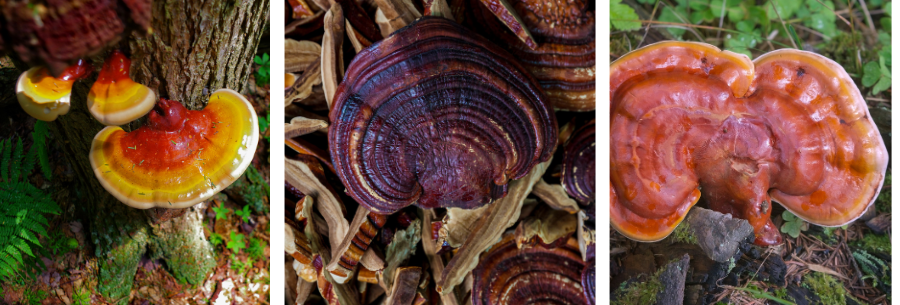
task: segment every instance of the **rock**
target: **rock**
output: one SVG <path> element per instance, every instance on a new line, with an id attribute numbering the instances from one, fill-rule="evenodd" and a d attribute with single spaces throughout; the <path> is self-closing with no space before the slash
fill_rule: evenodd
<path id="1" fill-rule="evenodd" d="M 753 229 L 747 220 L 734 218 L 729 214 L 724 214 L 710 210 L 697 207 L 694 207 L 687 216 L 685 222 L 681 225 L 688 224 L 690 232 L 696 237 L 698 244 L 709 257 L 715 261 L 720 263 L 725 262 L 734 257 L 742 243 L 746 243 L 748 237 L 753 237 Z"/>
<path id="2" fill-rule="evenodd" d="M 879 235 L 884 234 L 890 230 L 891 224 L 891 214 L 881 214 L 867 221 L 866 220 L 866 225 L 874 232 Z"/>
<path id="3" fill-rule="evenodd" d="M 672 262 L 665 266 L 665 270 L 660 273 L 659 280 L 662 286 L 657 295 L 657 305 L 679 305 L 683 304 L 685 293 L 685 283 L 688 266 L 690 259 L 689 255 L 685 254 L 678 260 Z"/>

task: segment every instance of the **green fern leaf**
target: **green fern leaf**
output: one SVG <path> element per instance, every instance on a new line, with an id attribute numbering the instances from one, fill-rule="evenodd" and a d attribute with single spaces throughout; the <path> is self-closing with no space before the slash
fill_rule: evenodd
<path id="1" fill-rule="evenodd" d="M 39 120 L 35 123 L 33 137 L 34 145 L 37 151 L 37 156 L 40 162 L 42 172 L 46 179 L 51 180 L 52 170 L 49 163 L 48 150 L 48 146 L 46 140 L 49 134 L 47 123 Z"/>
<path id="2" fill-rule="evenodd" d="M 9 175 L 8 170 L 10 166 L 10 156 L 12 152 L 11 146 L 12 144 L 11 139 L 7 140 L 0 140 L 0 152 L 2 152 L 2 159 L 0 159 L 0 179 L 9 182 Z"/>
<path id="3" fill-rule="evenodd" d="M 21 169 L 23 153 L 23 149 L 24 145 L 20 137 L 18 140 L 16 144 L 13 148 L 14 150 L 12 156 L 10 170 L 10 180 L 13 182 L 19 181 L 19 179 L 22 175 Z"/>

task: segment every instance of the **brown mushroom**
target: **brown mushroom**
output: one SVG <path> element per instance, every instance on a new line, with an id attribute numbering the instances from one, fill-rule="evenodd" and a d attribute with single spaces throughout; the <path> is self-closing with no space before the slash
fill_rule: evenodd
<path id="1" fill-rule="evenodd" d="M 839 226 L 858 218 L 875 199 L 882 185 L 888 160 L 887 151 L 859 91 L 842 67 L 829 59 L 811 52 L 783 49 L 764 54 L 752 62 L 746 56 L 718 49 L 703 43 L 665 42 L 648 46 L 625 55 L 611 64 L 611 178 L 611 224 L 622 234 L 639 241 L 656 241 L 668 235 L 681 221 L 690 207 L 703 197 L 712 209 L 748 220 L 754 228 L 758 246 L 781 243 L 781 236 L 769 217 L 773 199 L 804 220 L 823 226 Z"/>

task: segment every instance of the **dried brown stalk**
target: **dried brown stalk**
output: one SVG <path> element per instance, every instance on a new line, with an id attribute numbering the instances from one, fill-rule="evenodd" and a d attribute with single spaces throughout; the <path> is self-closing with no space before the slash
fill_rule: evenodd
<path id="1" fill-rule="evenodd" d="M 375 21 L 381 30 L 382 35 L 386 37 L 395 31 L 411 23 L 422 16 L 415 7 L 409 0 L 374 0 L 377 8 Z"/>
<path id="2" fill-rule="evenodd" d="M 380 254 L 371 247 L 366 250 L 360 262 L 364 267 L 370 270 L 376 271 L 380 271 L 384 269 L 385 265 L 384 259 L 380 256 Z"/>
<path id="3" fill-rule="evenodd" d="M 515 240 L 518 248 L 540 244 L 549 245 L 554 243 L 561 239 L 566 238 L 575 234 L 577 230 L 578 226 L 577 216 L 564 211 L 550 209 L 543 207 L 530 218 L 520 222 L 515 232 Z"/>
<path id="4" fill-rule="evenodd" d="M 433 238 L 432 226 L 428 225 L 423 226 L 422 239 L 423 250 L 429 261 L 429 265 L 431 268 L 431 273 L 435 281 L 438 281 L 440 276 L 443 272 L 445 265 L 442 257 L 437 254 L 438 249 L 438 245 Z M 440 294 L 441 303 L 445 305 L 458 305 L 459 303 L 454 294 Z M 420 209 L 420 214 L 422 215 L 423 223 L 430 224 L 435 217 L 433 209 L 426 210 Z"/>
<path id="5" fill-rule="evenodd" d="M 345 284 L 352 275 L 354 269 L 372 241 L 376 236 L 378 232 L 387 220 L 387 215 L 372 213 L 361 205 L 357 209 L 349 230 L 335 252 L 335 258 L 325 269 L 331 273 L 336 282 Z"/>
<path id="6" fill-rule="evenodd" d="M 439 232 L 439 237 L 438 244 L 443 244 L 445 241 L 449 245 L 454 248 L 460 247 L 473 230 L 478 221 L 487 211 L 490 206 L 486 205 L 475 209 L 447 208 L 447 213 L 443 220 L 443 224 Z"/>
<path id="7" fill-rule="evenodd" d="M 482 4 L 487 8 L 517 36 L 521 40 L 530 48 L 534 50 L 538 46 L 531 34 L 520 17 L 511 5 L 505 0 L 481 0 Z M 498 3 L 502 5 L 495 5 Z"/>
<path id="8" fill-rule="evenodd" d="M 320 213 L 324 216 L 327 223 L 327 229 L 332 251 L 336 250 L 339 246 L 342 239 L 349 229 L 349 224 L 344 217 L 344 206 L 336 194 L 331 187 L 325 184 L 324 171 L 319 163 L 314 157 L 301 155 L 299 160 L 294 160 L 289 158 L 285 160 L 285 177 L 288 182 L 304 194 L 315 198 Z M 304 206 L 304 213 L 309 213 L 306 209 Z M 308 227 L 314 222 L 309 222 Z"/>
<path id="9" fill-rule="evenodd" d="M 416 290 L 418 286 L 420 277 L 423 269 L 419 267 L 402 267 L 397 269 L 393 279 L 394 284 L 389 295 L 384 304 L 389 305 L 410 305 L 415 300 L 417 295 Z"/>
<path id="10" fill-rule="evenodd" d="M 348 20 L 346 20 L 345 25 L 346 31 L 350 41 L 356 52 L 359 53 L 363 49 L 368 46 L 372 43 L 367 40 L 363 36 L 358 34 L 357 32 L 352 26 Z"/>
<path id="11" fill-rule="evenodd" d="M 301 136 L 318 131 L 323 131 L 327 132 L 328 127 L 328 123 L 322 120 L 306 118 L 298 116 L 293 118 L 290 123 L 285 123 L 285 138 L 292 138 Z"/>
<path id="12" fill-rule="evenodd" d="M 320 59 L 317 59 L 310 63 L 304 71 L 299 80 L 296 81 L 291 87 L 286 90 L 285 97 L 285 108 L 296 101 L 304 100 L 312 94 L 313 85 L 321 84 L 321 70 Z"/>
<path id="13" fill-rule="evenodd" d="M 455 19 L 449 6 L 446 0 L 424 0 L 424 14 L 426 15 L 440 17 L 455 21 Z"/>
<path id="14" fill-rule="evenodd" d="M 557 184 L 551 185 L 547 183 L 541 178 L 533 187 L 532 193 L 553 208 L 558 210 L 562 210 L 572 214 L 579 212 L 580 208 L 577 202 L 569 197 L 562 185 Z"/>
<path id="15" fill-rule="evenodd" d="M 314 7 L 309 5 L 305 0 L 288 0 L 292 10 L 292 18 L 297 19 L 305 18 L 313 16 L 315 12 Z"/>
<path id="16" fill-rule="evenodd" d="M 322 42 L 322 83 L 329 110 L 332 104 L 333 97 L 338 85 L 343 78 L 344 66 L 342 52 L 342 46 L 344 34 L 344 26 L 345 22 L 342 8 L 339 4 L 333 3 L 325 16 L 324 23 L 324 34 Z"/>
<path id="17" fill-rule="evenodd" d="M 300 41 L 289 39 L 285 39 L 284 45 L 285 49 L 285 72 L 290 73 L 303 71 L 314 61 L 321 55 L 321 46 L 315 42 L 306 40 Z"/>
<path id="18" fill-rule="evenodd" d="M 442 294 L 449 293 L 464 280 L 465 276 L 471 272 L 477 265 L 479 255 L 498 241 L 505 229 L 513 225 L 517 220 L 524 200 L 531 191 L 533 186 L 544 173 L 552 159 L 535 166 L 524 178 L 509 183 L 507 196 L 498 200 L 490 205 L 486 212 L 479 220 L 457 253 L 450 261 L 437 282 L 437 291 Z"/>

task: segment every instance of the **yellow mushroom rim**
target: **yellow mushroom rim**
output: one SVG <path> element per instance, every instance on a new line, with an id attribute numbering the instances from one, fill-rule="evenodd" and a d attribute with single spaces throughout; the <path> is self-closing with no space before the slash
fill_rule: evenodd
<path id="1" fill-rule="evenodd" d="M 129 76 L 131 61 L 119 51 L 114 51 L 105 62 L 98 78 L 93 85 L 88 95 L 87 103 L 89 110 L 93 117 L 105 125 L 112 126 L 124 125 L 147 114 L 155 106 L 157 97 L 154 92 L 147 87 L 131 80 Z"/>
<path id="2" fill-rule="evenodd" d="M 89 65 L 84 60 L 79 60 L 76 64 L 65 69 L 59 78 L 52 77 L 46 67 L 34 67 L 21 74 L 16 85 L 17 100 L 24 111 L 36 119 L 44 121 L 53 121 L 60 115 L 64 115 L 69 111 L 71 91 L 75 81 L 86 76 L 90 73 Z"/>
<path id="3" fill-rule="evenodd" d="M 156 108 L 150 115 L 146 125 L 132 132 L 126 132 L 115 126 L 106 127 L 97 134 L 92 144 L 90 155 L 90 161 L 96 176 L 103 187 L 120 201 L 132 207 L 143 209 L 155 207 L 168 208 L 185 208 L 206 200 L 238 179 L 250 164 L 255 153 L 259 136 L 257 116 L 252 106 L 241 94 L 229 89 L 220 89 L 213 93 L 205 109 L 198 111 L 187 110 L 178 102 L 161 99 Z"/>

